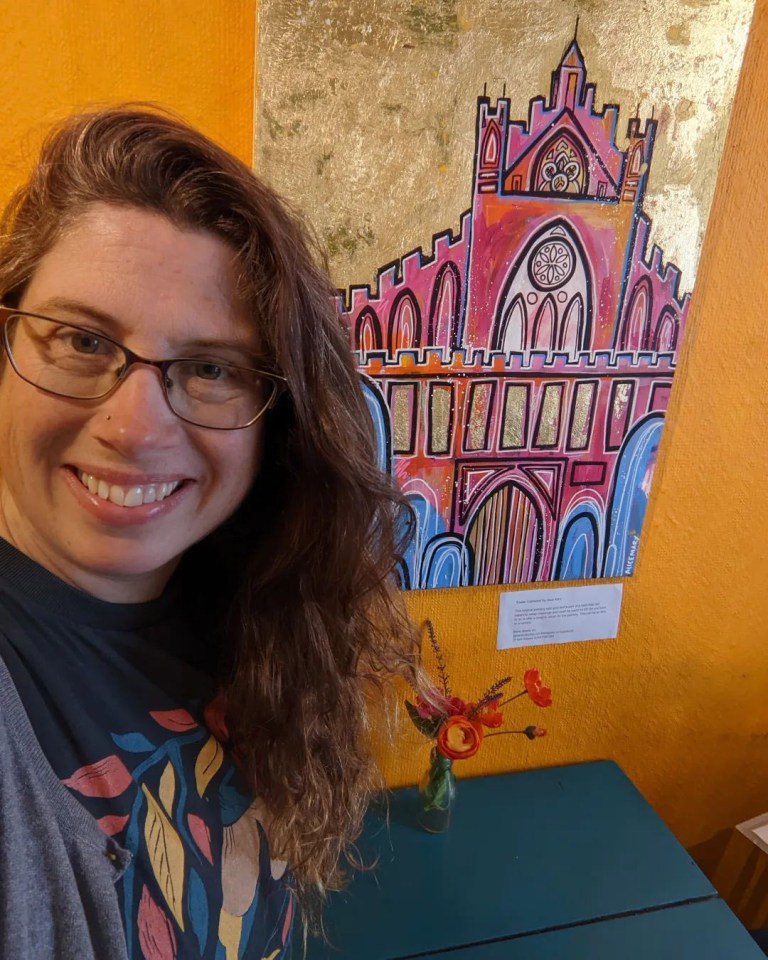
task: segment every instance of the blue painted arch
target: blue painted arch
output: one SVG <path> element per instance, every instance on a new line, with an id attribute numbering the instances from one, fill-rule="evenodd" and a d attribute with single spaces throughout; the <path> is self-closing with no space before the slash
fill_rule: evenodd
<path id="1" fill-rule="evenodd" d="M 600 533 L 603 523 L 602 515 L 596 505 L 589 502 L 583 502 L 573 509 L 564 523 L 557 553 L 554 580 L 595 579 L 601 566 L 601 550 Z"/>
<path id="2" fill-rule="evenodd" d="M 617 461 L 608 516 L 607 546 L 603 575 L 607 577 L 632 575 L 636 559 L 640 535 L 647 506 L 650 484 L 664 422 L 664 414 L 656 413 L 648 416 L 638 423 L 626 437 Z"/>

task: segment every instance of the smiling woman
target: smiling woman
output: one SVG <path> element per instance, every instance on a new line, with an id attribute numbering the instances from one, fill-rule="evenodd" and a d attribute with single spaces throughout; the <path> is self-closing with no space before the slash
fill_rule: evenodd
<path id="1" fill-rule="evenodd" d="M 411 515 L 377 465 L 370 419 L 328 280 L 299 219 L 240 162 L 171 116 L 129 107 L 72 118 L 51 134 L 31 178 L 6 211 L 0 254 L 0 319 L 4 349 L 0 384 L 0 955 L 69 958 L 275 958 L 287 952 L 296 897 L 311 921 L 325 892 L 336 887 L 376 779 L 366 740 L 377 691 L 397 672 L 417 682 L 416 639 L 394 590 L 393 573 Z"/>

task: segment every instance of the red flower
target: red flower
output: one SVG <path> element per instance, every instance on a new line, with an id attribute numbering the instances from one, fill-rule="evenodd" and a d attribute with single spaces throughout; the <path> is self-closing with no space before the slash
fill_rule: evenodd
<path id="1" fill-rule="evenodd" d="M 527 737 L 532 740 L 541 737 L 546 736 L 547 732 L 545 728 L 538 726 L 531 725 L 525 728 L 524 732 Z"/>
<path id="2" fill-rule="evenodd" d="M 466 715 L 470 705 L 459 697 L 453 696 L 447 700 L 447 711 L 449 716 Z"/>
<path id="3" fill-rule="evenodd" d="M 448 717 L 465 714 L 470 706 L 464 701 L 458 697 L 447 697 L 440 691 L 436 689 L 430 693 L 430 703 L 421 696 L 417 696 L 415 703 L 416 710 L 422 719 L 432 719 L 438 717 Z"/>
<path id="4" fill-rule="evenodd" d="M 499 696 L 488 702 L 480 709 L 476 715 L 476 719 L 483 725 L 490 728 L 495 728 L 502 725 L 504 718 L 498 707 L 502 697 Z"/>
<path id="5" fill-rule="evenodd" d="M 540 673 L 537 669 L 529 669 L 524 675 L 524 685 L 532 701 L 538 706 L 543 707 L 549 707 L 552 703 L 552 693 L 550 688 L 543 686 Z"/>
<path id="6" fill-rule="evenodd" d="M 481 723 L 474 719 L 470 720 L 462 715 L 455 715 L 448 718 L 441 726 L 437 736 L 437 745 L 440 752 L 446 757 L 453 760 L 469 758 L 478 752 L 483 738 L 483 728 Z"/>

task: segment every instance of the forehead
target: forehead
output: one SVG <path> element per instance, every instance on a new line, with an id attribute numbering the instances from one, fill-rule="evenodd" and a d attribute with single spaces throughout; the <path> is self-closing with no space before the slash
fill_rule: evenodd
<path id="1" fill-rule="evenodd" d="M 81 305 L 114 320 L 115 335 L 157 343 L 190 339 L 236 339 L 258 349 L 258 332 L 252 317 L 238 290 L 238 265 L 236 255 L 222 239 L 210 232 L 179 227 L 163 215 L 141 209 L 95 203 L 63 231 L 59 239 L 42 258 L 25 291 L 21 307 L 35 312 L 48 303 L 58 304 L 57 313 L 64 302 Z"/>

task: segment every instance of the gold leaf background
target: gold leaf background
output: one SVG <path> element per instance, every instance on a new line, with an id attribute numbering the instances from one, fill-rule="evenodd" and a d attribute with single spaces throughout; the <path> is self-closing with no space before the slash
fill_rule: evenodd
<path id="1" fill-rule="evenodd" d="M 621 105 L 616 137 L 621 146 L 628 118 L 639 108 L 641 118 L 654 114 L 660 122 L 644 209 L 653 219 L 652 238 L 683 271 L 682 290 L 692 288 L 754 0 L 413 0 L 261 0 L 258 29 L 255 163 L 258 172 L 308 216 L 328 250 L 333 277 L 338 285 L 372 282 L 376 268 L 416 247 L 429 251 L 433 232 L 458 229 L 460 214 L 469 207 L 476 101 L 485 84 L 492 100 L 507 90 L 513 119 L 526 119 L 529 99 L 549 92 L 551 75 L 572 36 L 579 15 L 578 39 L 586 62 L 589 82 L 597 83 L 596 106 L 609 102 Z"/>

